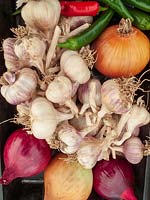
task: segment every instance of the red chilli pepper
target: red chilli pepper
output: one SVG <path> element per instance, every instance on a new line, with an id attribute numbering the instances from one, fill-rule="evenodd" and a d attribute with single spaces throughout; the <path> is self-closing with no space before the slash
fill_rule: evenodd
<path id="1" fill-rule="evenodd" d="M 85 1 L 81 2 L 69 1 L 62 1 L 60 2 L 61 6 L 61 15 L 69 17 L 74 16 L 95 16 L 99 13 L 100 9 L 99 3 L 95 1 Z"/>

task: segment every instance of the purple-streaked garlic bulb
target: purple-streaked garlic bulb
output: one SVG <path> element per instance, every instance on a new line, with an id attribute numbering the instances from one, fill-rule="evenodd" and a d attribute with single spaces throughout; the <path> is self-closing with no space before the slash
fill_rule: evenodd
<path id="1" fill-rule="evenodd" d="M 93 112 L 96 112 L 98 108 L 101 104 L 101 84 L 99 80 L 92 78 L 94 79 L 90 79 L 87 83 L 80 85 L 80 86 L 78 90 L 78 96 L 79 100 L 83 105 L 80 111 L 80 114 L 82 114 L 89 108 L 91 108 Z"/>
<path id="2" fill-rule="evenodd" d="M 1 88 L 1 93 L 8 103 L 15 105 L 25 102 L 31 99 L 34 94 L 36 90 L 37 84 L 37 76 L 36 72 L 29 68 L 24 68 L 19 71 L 15 73 L 11 72 L 5 72 L 3 76 L 8 85 L 3 85 Z"/>
<path id="3" fill-rule="evenodd" d="M 15 38 L 8 38 L 4 40 L 2 45 L 3 47 L 4 53 L 5 65 L 7 69 L 8 70 L 13 72 L 17 71 L 23 67 L 26 63 L 22 62 L 20 62 L 18 57 L 17 56 L 14 51 L 14 46 L 17 39 Z"/>

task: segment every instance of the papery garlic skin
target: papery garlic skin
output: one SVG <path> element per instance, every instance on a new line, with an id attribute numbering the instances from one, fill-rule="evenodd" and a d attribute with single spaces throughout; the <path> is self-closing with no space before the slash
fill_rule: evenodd
<path id="1" fill-rule="evenodd" d="M 29 68 L 23 68 L 23 69 L 19 71 L 16 75 L 16 80 L 13 84 L 7 85 L 3 85 L 1 88 L 1 92 L 2 96 L 6 99 L 7 102 L 14 105 L 18 105 L 19 104 L 27 101 L 31 99 L 36 89 L 37 85 L 37 76 L 36 72 Z"/>
<path id="2" fill-rule="evenodd" d="M 98 144 L 96 143 L 95 142 L 93 137 L 91 141 L 90 142 L 90 138 L 88 138 L 84 140 L 77 152 L 77 159 L 82 166 L 87 169 L 92 169 L 95 165 L 98 160 L 99 155 L 100 151 L 100 148 Z"/>
<path id="3" fill-rule="evenodd" d="M 62 55 L 60 61 L 61 70 L 67 75 L 72 81 L 77 82 L 80 84 L 83 84 L 87 82 L 90 78 L 90 70 L 89 70 L 87 65 L 83 59 L 76 51 L 66 50 Z"/>
<path id="4" fill-rule="evenodd" d="M 86 23 L 92 24 L 93 20 L 93 17 L 91 16 L 74 16 L 72 17 L 68 17 L 68 21 L 70 21 L 70 29 L 73 30 Z"/>
<path id="5" fill-rule="evenodd" d="M 63 153 L 70 154 L 72 154 L 76 152 L 77 151 L 82 140 L 82 138 L 78 133 L 76 129 L 74 127 L 67 123 L 63 123 L 65 124 L 60 125 L 58 132 L 57 131 L 58 139 L 63 143 L 65 144 L 61 146 L 60 149 Z"/>
<path id="6" fill-rule="evenodd" d="M 57 77 L 49 84 L 47 89 L 46 92 L 46 96 L 48 99 L 49 100 L 54 103 L 64 104 L 70 97 L 71 99 L 72 89 L 72 84 L 71 82 L 67 77 L 63 76 L 59 76 Z"/>
<path id="7" fill-rule="evenodd" d="M 87 109 L 91 107 L 92 111 L 95 112 L 96 112 L 98 108 L 101 104 L 101 91 L 100 93 L 101 88 L 101 84 L 99 80 L 93 78 L 91 79 L 86 83 L 79 86 L 78 92 L 78 96 L 79 100 L 83 105 L 80 111 L 80 114 L 83 114 L 86 110 Z"/>
<path id="8" fill-rule="evenodd" d="M 19 59 L 15 53 L 14 49 L 15 41 L 16 43 L 16 38 L 8 38 L 4 40 L 2 45 L 3 47 L 4 53 L 5 65 L 7 69 L 8 70 L 13 72 L 17 71 L 22 68 L 25 64 L 26 63 L 20 62 L 19 63 Z"/>
<path id="9" fill-rule="evenodd" d="M 72 99 L 72 94 L 73 88 L 72 83 L 67 77 L 63 76 L 58 76 L 49 84 L 47 89 L 46 92 L 46 96 L 48 100 L 54 103 L 57 103 L 61 105 L 65 105 L 71 109 L 73 113 L 77 114 L 78 113 L 78 109 L 76 105 Z"/>
<path id="10" fill-rule="evenodd" d="M 34 66 L 38 68 L 43 74 L 44 72 L 43 60 L 45 55 L 46 49 L 46 45 L 45 40 L 44 42 L 41 38 L 34 36 L 26 36 L 22 38 L 17 40 L 14 46 L 14 50 L 16 55 L 17 55 L 19 59 L 25 62 L 25 61 L 27 62 L 28 60 L 28 65 L 30 66 Z"/>
<path id="11" fill-rule="evenodd" d="M 58 0 L 41 0 L 37 1 L 35 0 L 31 0 L 23 7 L 21 11 L 21 15 L 26 24 L 27 25 L 33 28 L 39 29 L 40 30 L 44 32 L 52 30 L 53 32 L 53 30 L 58 23 L 60 15 L 61 8 Z"/>
<path id="12" fill-rule="evenodd" d="M 73 115 L 71 114 L 64 114 L 59 112 L 54 108 L 52 103 L 45 98 L 43 97 L 36 97 L 38 98 L 34 99 L 31 105 L 30 115 L 31 121 L 31 130 L 35 137 L 39 139 L 48 139 L 48 140 L 52 137 L 57 126 L 60 122 L 73 118 Z"/>

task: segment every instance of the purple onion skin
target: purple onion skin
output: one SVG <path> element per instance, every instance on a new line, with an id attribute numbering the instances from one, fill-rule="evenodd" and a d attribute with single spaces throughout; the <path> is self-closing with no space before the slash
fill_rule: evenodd
<path id="1" fill-rule="evenodd" d="M 4 147 L 4 160 L 5 168 L 1 180 L 0 178 L 0 183 L 6 185 L 7 185 L 13 180 L 19 177 L 28 177 L 39 174 L 40 173 L 45 169 L 49 162 L 51 158 L 51 150 L 49 146 L 46 142 L 45 140 L 40 140 L 36 138 L 32 135 L 29 135 L 26 131 L 22 129 L 18 129 L 9 136 Z"/>
<path id="2" fill-rule="evenodd" d="M 125 193 L 129 192 L 129 194 L 128 198 L 123 199 L 126 200 L 136 200 L 136 198 L 134 195 L 133 191 L 134 179 L 134 175 L 132 167 L 130 163 L 124 159 L 120 158 L 118 159 L 111 159 L 108 161 L 103 160 L 98 162 L 97 163 L 93 169 L 93 176 L 94 180 L 93 187 L 97 194 L 104 198 L 109 199 L 120 199 L 124 194 Z"/>

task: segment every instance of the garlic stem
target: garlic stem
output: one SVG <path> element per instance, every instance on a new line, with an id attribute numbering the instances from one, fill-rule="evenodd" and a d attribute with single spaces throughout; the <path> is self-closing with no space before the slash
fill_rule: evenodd
<path id="1" fill-rule="evenodd" d="M 89 95 L 89 103 L 91 108 L 93 112 L 94 113 L 98 112 L 97 111 L 96 107 L 97 109 L 96 102 L 96 83 L 91 81 L 91 83 L 89 85 L 89 92 L 90 90 Z"/>
<path id="2" fill-rule="evenodd" d="M 77 35 L 82 32 L 90 26 L 92 24 L 86 23 L 82 25 L 72 31 L 63 37 L 62 38 L 60 41 L 60 42 L 64 42 L 69 38 L 74 36 Z"/>
<path id="3" fill-rule="evenodd" d="M 55 52 L 55 48 L 56 48 L 59 37 L 61 33 L 61 30 L 59 26 L 56 26 L 53 36 L 49 49 L 47 54 L 46 61 L 46 68 L 47 70 L 50 66 L 51 61 Z"/>
<path id="4" fill-rule="evenodd" d="M 89 104 L 90 103 L 84 103 L 82 107 L 81 108 L 80 112 L 78 113 L 81 115 L 83 115 L 88 108 L 90 107 Z"/>
<path id="5" fill-rule="evenodd" d="M 71 109 L 71 112 L 77 116 L 79 111 L 78 112 L 78 108 L 75 103 L 72 99 L 70 99 L 66 101 L 65 104 L 65 105 Z"/>

